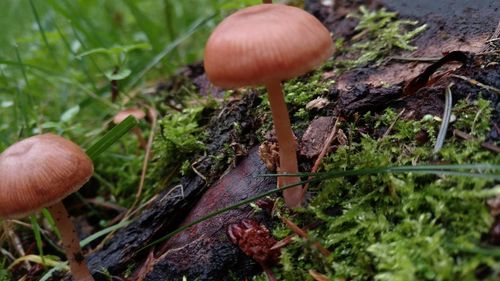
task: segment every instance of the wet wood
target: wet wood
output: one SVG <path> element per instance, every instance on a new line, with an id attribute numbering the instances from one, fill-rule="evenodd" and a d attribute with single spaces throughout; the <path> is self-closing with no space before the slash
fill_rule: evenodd
<path id="1" fill-rule="evenodd" d="M 232 280 L 228 272 L 232 271 L 236 276 L 247 276 L 258 271 L 259 267 L 248 257 L 242 254 L 238 247 L 231 243 L 226 234 L 226 230 L 229 225 L 250 217 L 257 217 L 260 221 L 265 220 L 265 214 L 256 212 L 249 206 L 245 206 L 238 209 L 227 212 L 192 227 L 173 237 L 156 251 L 152 269 L 146 276 L 145 280 L 182 280 L 182 276 L 186 276 L 190 280 L 198 279 L 203 280 Z M 276 188 L 275 178 L 259 177 L 259 175 L 266 173 L 267 169 L 258 156 L 256 147 L 250 150 L 247 158 L 242 161 L 232 170 L 209 189 L 188 214 L 182 224 L 187 224 L 209 213 L 272 189 Z"/>

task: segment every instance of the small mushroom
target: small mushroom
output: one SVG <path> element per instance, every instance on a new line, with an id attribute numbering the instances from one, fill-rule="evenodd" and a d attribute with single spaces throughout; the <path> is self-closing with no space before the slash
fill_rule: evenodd
<path id="1" fill-rule="evenodd" d="M 51 134 L 44 134 L 25 139 L 14 144 L 0 154 L 0 218 L 16 218 L 23 217 L 47 206 L 52 215 L 61 234 L 62 244 L 68 260 L 73 277 L 77 281 L 89 281 L 94 280 L 87 267 L 74 227 L 62 202 L 63 198 L 76 191 L 87 182 L 93 173 L 93 164 L 91 160 L 79 146 L 59 136 Z"/>
<path id="2" fill-rule="evenodd" d="M 137 108 L 129 108 L 121 111 L 117 114 L 115 116 L 113 119 L 113 123 L 115 124 L 119 124 L 129 116 L 132 116 L 139 120 L 143 119 L 146 116 L 144 111 Z M 138 140 L 139 146 L 144 149 L 146 149 L 147 145 L 147 141 L 143 137 L 141 129 L 139 127 L 135 127 L 131 130 L 136 136 Z"/>
<path id="3" fill-rule="evenodd" d="M 298 8 L 279 4 L 261 4 L 245 8 L 229 16 L 218 25 L 211 35 L 206 45 L 204 56 L 204 67 L 210 81 L 216 86 L 224 88 L 234 88 L 253 85 L 265 85 L 268 91 L 274 125 L 279 146 L 280 162 L 280 173 L 298 173 L 298 168 L 296 152 L 297 148 L 282 90 L 281 81 L 296 77 L 314 69 L 332 55 L 333 49 L 333 43 L 329 31 L 312 15 Z M 304 196 L 302 187 L 298 186 L 284 191 L 285 202 L 290 207 L 294 208 L 301 205 Z M 280 186 L 294 184 L 300 181 L 300 177 L 282 177 L 278 179 Z"/>

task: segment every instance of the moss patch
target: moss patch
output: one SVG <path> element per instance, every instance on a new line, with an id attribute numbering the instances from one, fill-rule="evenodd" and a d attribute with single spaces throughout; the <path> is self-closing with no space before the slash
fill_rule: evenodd
<path id="1" fill-rule="evenodd" d="M 491 189 L 493 182 L 482 179 L 465 177 L 408 174 L 385 174 L 329 179 L 313 189 L 314 197 L 308 206 L 291 219 L 304 225 L 314 222 L 319 223 L 319 227 L 309 231 L 312 238 L 308 241 L 298 239 L 283 251 L 281 262 L 282 266 L 275 269 L 279 280 L 313 280 L 308 271 L 312 269 L 326 275 L 332 280 L 494 280 L 500 271 L 500 250 L 483 245 L 481 238 L 490 229 L 493 219 L 485 203 L 485 199 L 500 193 L 499 188 Z M 438 129 L 440 121 L 425 116 L 422 120 L 397 120 L 397 114 L 389 109 L 379 116 L 367 114 L 354 123 L 342 125 L 350 141 L 325 159 L 324 170 L 345 170 L 381 166 L 389 166 L 433 163 L 435 157 L 432 153 L 433 141 Z M 463 141 L 449 136 L 440 154 L 440 161 L 444 163 L 499 163 L 499 156 L 481 148 L 479 141 Z M 453 110 L 454 115 L 463 117 L 455 122 L 456 127 L 469 132 L 473 128 L 477 137 L 484 138 L 488 132 L 491 112 L 488 101 L 478 100 L 472 104 L 460 103 Z M 318 241 L 333 252 L 329 258 L 323 257 L 312 245 L 312 241 Z M 279 239 L 290 233 L 281 225 L 273 232 Z M 430 136 L 424 144 L 417 136 L 423 132 Z M 479 111 L 483 112 L 481 120 L 465 116 L 474 115 Z M 393 124 L 390 135 L 382 135 Z M 261 275 L 254 280 L 263 280 Z M 369 131 L 370 135 L 359 131 Z M 366 130 L 351 129 L 355 127 Z"/>
<path id="2" fill-rule="evenodd" d="M 410 27 L 416 26 L 419 22 L 403 19 L 397 19 L 397 12 L 389 12 L 383 9 L 372 11 L 361 5 L 358 13 L 352 13 L 347 16 L 360 20 L 355 30 L 359 32 L 352 39 L 354 43 L 348 46 L 343 46 L 342 39 L 336 43 L 340 53 L 349 53 L 352 57 L 355 53 L 356 58 L 340 61 L 336 65 L 351 68 L 373 62 L 380 63 L 387 55 L 396 50 L 404 50 L 409 51 L 417 49 L 411 45 L 411 40 L 424 31 L 428 27 L 424 24 L 412 29 Z"/>
<path id="3" fill-rule="evenodd" d="M 204 141 L 207 137 L 199 123 L 206 108 L 205 106 L 194 106 L 183 110 L 182 112 L 174 112 L 168 115 L 159 121 L 159 129 L 154 142 L 153 151 L 154 154 L 153 163 L 149 178 L 154 179 L 163 179 L 155 183 L 160 187 L 164 186 L 166 182 L 169 182 L 178 177 L 178 173 L 183 166 L 189 166 L 189 162 L 186 162 L 195 155 L 203 152 L 205 148 Z"/>

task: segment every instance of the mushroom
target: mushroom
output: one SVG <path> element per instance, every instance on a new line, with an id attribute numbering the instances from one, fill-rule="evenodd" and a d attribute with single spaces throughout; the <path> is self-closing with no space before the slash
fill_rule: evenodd
<path id="1" fill-rule="evenodd" d="M 113 123 L 115 124 L 119 124 L 129 116 L 132 116 L 139 120 L 143 119 L 145 117 L 145 113 L 144 111 L 137 108 L 129 108 L 121 111 L 118 114 L 117 113 L 113 119 Z M 137 137 L 139 144 L 140 148 L 146 149 L 147 145 L 146 141 L 142 135 L 141 129 L 139 127 L 135 127 L 131 130 Z"/>
<path id="2" fill-rule="evenodd" d="M 62 244 L 69 263 L 71 272 L 76 281 L 89 281 L 94 280 L 86 265 L 74 227 L 62 202 L 63 198 L 76 191 L 87 182 L 93 173 L 93 164 L 91 160 L 79 146 L 72 142 L 54 134 L 44 134 L 25 139 L 14 144 L 0 154 L 0 218 L 16 218 L 23 217 L 46 206 L 52 215 L 61 234 Z"/>
<path id="3" fill-rule="evenodd" d="M 282 90 L 281 81 L 302 75 L 318 66 L 331 56 L 333 51 L 333 43 L 329 31 L 313 16 L 299 8 L 278 4 L 258 4 L 241 10 L 229 16 L 218 25 L 209 38 L 204 52 L 204 65 L 207 76 L 214 85 L 224 88 L 234 88 L 253 85 L 264 85 L 268 91 L 273 120 L 279 146 L 280 162 L 280 173 L 298 173 L 298 168 L 296 152 L 297 148 Z M 284 190 L 284 198 L 287 205 L 293 208 L 300 206 L 304 196 L 302 187 L 298 186 Z M 279 186 L 295 184 L 300 181 L 300 177 L 282 177 L 278 179 Z"/>

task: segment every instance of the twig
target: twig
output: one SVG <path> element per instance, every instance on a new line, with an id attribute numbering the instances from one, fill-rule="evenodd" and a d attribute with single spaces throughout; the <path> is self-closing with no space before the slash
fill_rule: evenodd
<path id="1" fill-rule="evenodd" d="M 445 91 L 445 106 L 442 121 L 435 145 L 433 150 L 433 154 L 437 154 L 441 149 L 443 145 L 446 134 L 450 120 L 451 116 L 452 102 L 452 97 L 451 88 L 453 85 L 453 83 L 450 83 L 447 87 Z"/>
<path id="2" fill-rule="evenodd" d="M 293 235 L 289 235 L 283 239 L 274 244 L 270 249 L 270 250 L 274 250 L 279 249 L 288 245 L 296 235 L 297 234 L 291 234 Z"/>
<path id="3" fill-rule="evenodd" d="M 148 108 L 148 113 L 152 123 L 151 128 L 150 134 L 148 140 L 147 147 L 144 159 L 139 186 L 136 194 L 135 199 L 129 210 L 122 220 L 122 221 L 128 219 L 130 214 L 133 210 L 139 201 L 140 201 L 142 192 L 144 185 L 147 170 L 149 161 L 151 154 L 152 145 L 154 138 L 156 128 L 157 120 L 157 113 L 155 109 L 151 107 Z"/>
<path id="4" fill-rule="evenodd" d="M 358 33 L 353 36 L 352 35 L 351 41 L 355 42 L 361 40 L 362 37 L 368 33 L 368 29 L 366 29 Z"/>
<path id="5" fill-rule="evenodd" d="M 500 89 L 497 88 L 492 86 L 486 85 L 476 80 L 469 78 L 465 76 L 453 74 L 450 74 L 450 76 L 461 79 L 475 86 L 478 86 L 485 89 L 489 91 L 495 92 L 498 94 L 500 94 Z"/>
<path id="6" fill-rule="evenodd" d="M 498 40 L 499 40 L 500 34 L 500 21 L 499 21 L 495 30 L 493 33 L 487 40 L 481 49 L 479 53 L 483 54 L 489 51 L 492 51 L 492 48 L 497 49 L 499 48 L 493 43 Z"/>
<path id="7" fill-rule="evenodd" d="M 107 221 L 105 225 L 108 227 L 112 226 L 121 222 L 126 213 L 126 211 L 120 213 L 110 220 Z"/>
<path id="8" fill-rule="evenodd" d="M 330 279 L 325 275 L 318 272 L 314 270 L 310 269 L 308 272 L 311 277 L 316 281 L 329 281 Z"/>
<path id="9" fill-rule="evenodd" d="M 185 197 L 184 191 L 184 187 L 182 184 L 178 184 L 170 189 L 166 194 L 161 197 L 166 198 L 174 198 L 178 197 L 183 198 Z M 158 194 L 149 199 L 149 200 L 138 207 L 130 213 L 129 217 L 133 217 L 136 213 L 148 206 L 157 199 L 158 195 Z M 170 197 L 167 197 L 177 189 L 180 189 L 180 193 L 181 194 Z"/>
<path id="10" fill-rule="evenodd" d="M 132 217 L 138 212 L 148 206 L 157 199 L 158 195 L 158 194 L 154 196 L 146 202 L 142 204 L 133 211 L 131 212 L 129 216 Z M 183 189 L 182 192 L 183 194 Z"/>
<path id="11" fill-rule="evenodd" d="M 324 158 L 334 139 L 337 134 L 337 128 L 340 123 L 339 118 L 337 118 L 333 128 L 330 134 L 325 142 L 321 151 L 313 166 L 311 170 L 311 173 L 315 173 L 319 169 L 322 159 Z M 304 186 L 303 190 L 303 194 L 307 193 L 307 189 L 309 184 L 307 182 Z M 308 178 L 311 179 L 311 178 L 312 177 Z"/>
<path id="12" fill-rule="evenodd" d="M 456 128 L 453 132 L 453 135 L 462 139 L 467 140 L 477 141 L 477 139 L 471 135 L 457 129 Z M 500 147 L 493 144 L 492 143 L 482 142 L 481 145 L 482 147 L 494 152 L 499 153 L 500 153 Z"/>
<path id="13" fill-rule="evenodd" d="M 32 228 L 32 225 L 28 223 L 18 220 L 14 219 L 11 219 L 8 221 L 13 223 L 27 228 L 30 229 Z M 42 229 L 41 229 L 42 232 L 46 230 Z M 48 231 L 44 232 L 47 234 L 48 234 Z"/>
<path id="14" fill-rule="evenodd" d="M 206 157 L 206 155 L 203 156 L 199 159 L 191 164 L 191 167 L 194 172 L 201 178 L 206 182 L 207 182 L 207 180 L 206 176 L 205 176 L 195 168 L 195 165 L 199 163 L 205 159 Z"/>
<path id="15" fill-rule="evenodd" d="M 405 112 L 405 108 L 403 108 L 398 114 L 395 119 L 390 125 L 384 133 L 382 137 L 383 138 L 387 137 L 389 135 L 393 128 L 396 123 L 403 114 Z"/>
<path id="16" fill-rule="evenodd" d="M 3 248 L 0 248 L 0 253 L 4 255 L 6 257 L 12 260 L 13 261 L 17 260 L 16 259 L 11 253 Z"/>
<path id="17" fill-rule="evenodd" d="M 92 198 L 90 199 L 86 199 L 84 200 L 91 204 L 102 207 L 107 209 L 114 210 L 121 213 L 121 212 L 125 212 L 127 209 L 121 206 L 108 202 L 104 202 L 104 201 Z"/>
<path id="18" fill-rule="evenodd" d="M 148 273 L 150 272 L 153 267 L 155 262 L 154 249 L 153 247 L 149 252 L 149 253 L 139 270 L 134 279 L 136 281 L 143 281 Z"/>
<path id="19" fill-rule="evenodd" d="M 148 111 L 149 116 L 151 119 L 151 131 L 148 140 L 147 147 L 145 153 L 141 175 L 139 186 L 135 196 L 135 199 L 133 203 L 126 213 L 121 217 L 121 222 L 126 220 L 134 213 L 134 209 L 140 200 L 145 180 L 146 173 L 149 161 L 151 154 L 152 144 L 154 139 L 154 135 L 156 130 L 157 118 L 157 113 L 155 109 L 149 106 Z M 113 231 L 108 234 L 94 250 L 101 249 L 107 241 L 111 238 L 115 231 Z M 120 218 L 120 214 L 119 216 L 116 218 Z"/>
<path id="20" fill-rule="evenodd" d="M 394 60 L 416 62 L 429 62 L 429 63 L 438 61 L 441 58 L 439 57 L 413 57 L 395 56 L 392 56 L 388 57 L 388 60 Z"/>
<path id="21" fill-rule="evenodd" d="M 308 239 L 308 235 L 306 231 L 302 229 L 290 220 L 284 217 L 281 217 L 282 221 L 295 233 L 301 237 L 305 239 Z M 317 249 L 326 257 L 330 256 L 332 254 L 318 242 L 313 242 L 313 246 Z"/>
<path id="22" fill-rule="evenodd" d="M 264 266 L 263 269 L 267 277 L 267 280 L 270 281 L 277 281 L 276 277 L 275 277 L 273 272 L 272 271 L 270 267 Z"/>
<path id="23" fill-rule="evenodd" d="M 494 38 L 487 40 L 486 43 L 489 43 L 500 40 L 500 38 Z"/>
<path id="24" fill-rule="evenodd" d="M 500 54 L 500 50 L 492 50 L 488 51 L 485 51 L 475 54 L 479 56 L 480 55 L 485 56 L 483 55 L 496 54 Z"/>
<path id="25" fill-rule="evenodd" d="M 10 229 L 10 227 L 7 227 L 6 231 L 9 237 L 14 248 L 21 257 L 25 256 L 26 254 L 26 252 L 25 252 L 20 239 L 15 232 Z M 24 261 L 23 263 L 25 267 L 29 270 L 31 267 L 31 266 L 28 261 Z"/>

